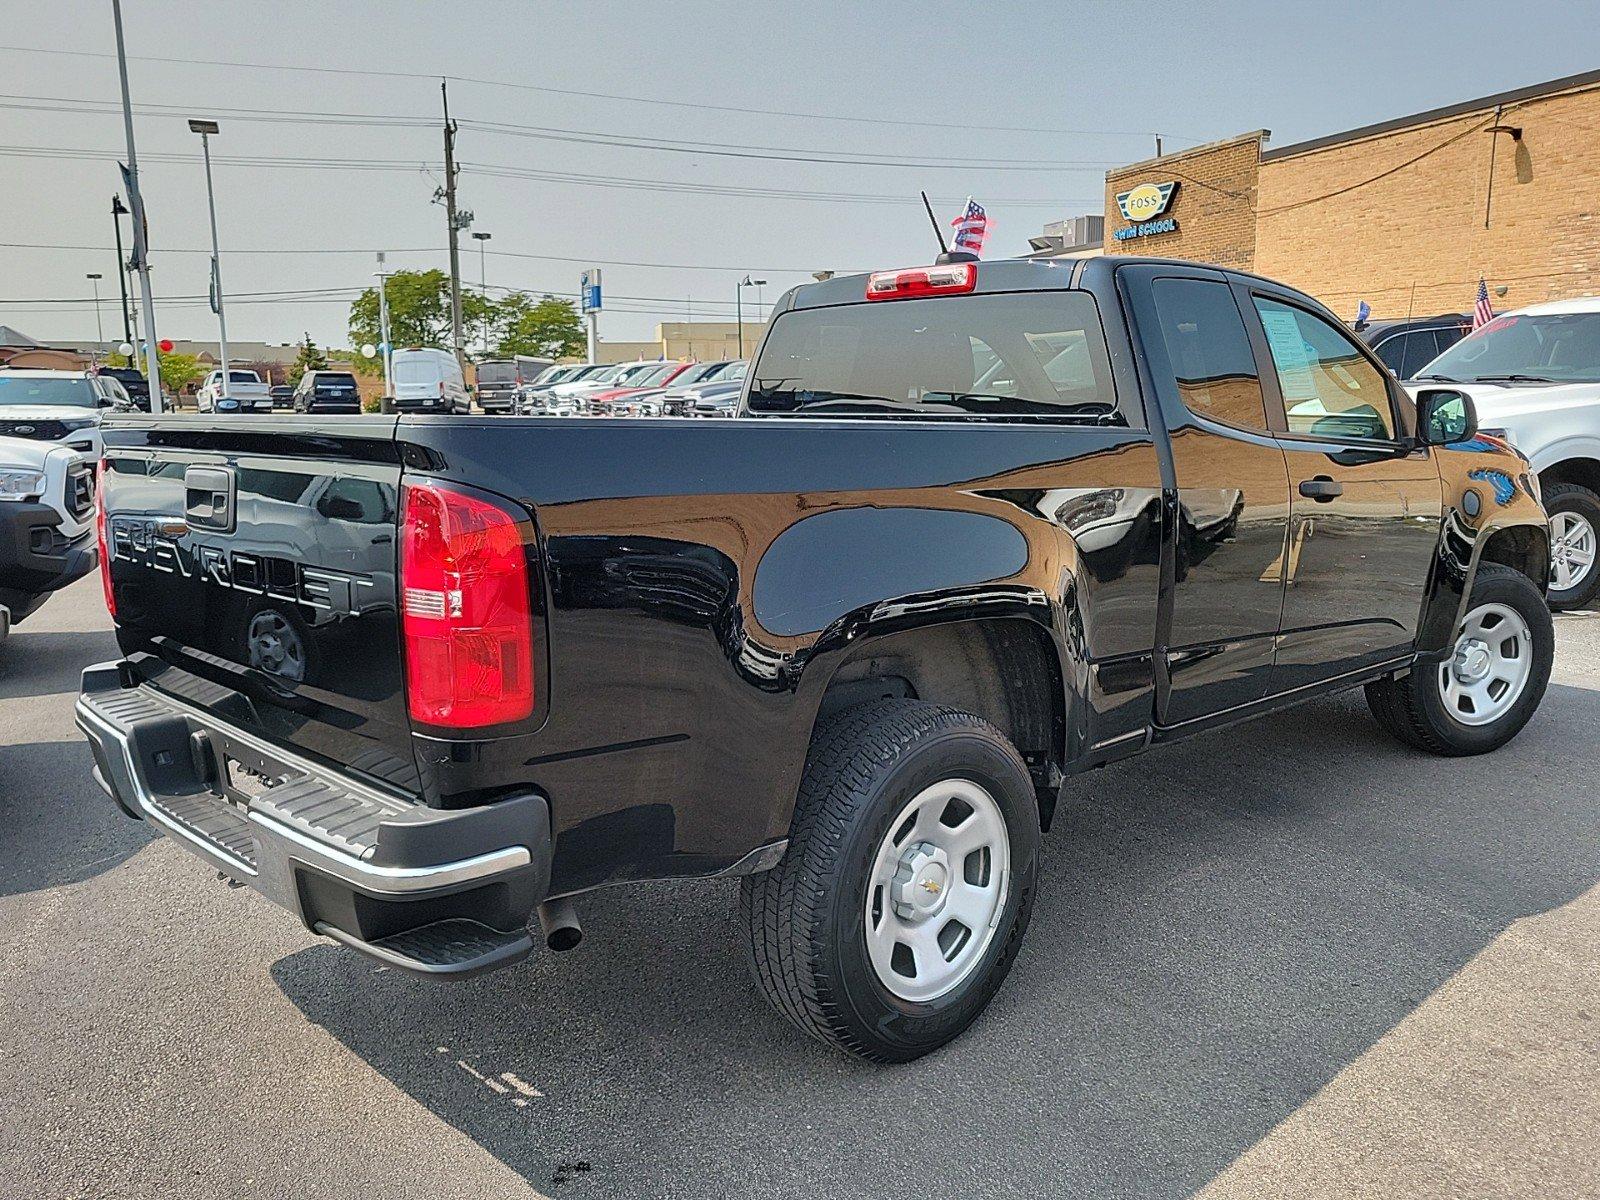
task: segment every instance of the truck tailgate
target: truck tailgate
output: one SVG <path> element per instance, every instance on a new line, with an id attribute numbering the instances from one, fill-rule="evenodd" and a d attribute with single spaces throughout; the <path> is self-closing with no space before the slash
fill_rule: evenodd
<path id="1" fill-rule="evenodd" d="M 369 417 L 288 418 L 282 416 L 123 417 L 107 423 L 101 488 L 120 646 L 138 675 L 158 690 L 216 712 L 246 731 L 299 749 L 412 797 L 421 791 L 408 726 L 396 599 L 396 541 L 401 465 L 392 420 Z"/>

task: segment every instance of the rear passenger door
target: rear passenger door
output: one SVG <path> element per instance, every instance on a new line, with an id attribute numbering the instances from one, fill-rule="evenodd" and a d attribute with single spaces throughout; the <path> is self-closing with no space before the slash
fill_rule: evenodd
<path id="1" fill-rule="evenodd" d="M 1298 295 L 1262 284 L 1240 283 L 1235 286 L 1250 325 L 1268 401 L 1268 415 L 1288 464 L 1291 512 L 1283 618 L 1271 690 L 1287 691 L 1404 656 L 1412 647 L 1435 553 L 1442 510 L 1442 488 L 1432 451 L 1414 443 L 1414 407 L 1366 348 Z"/>
<path id="2" fill-rule="evenodd" d="M 1158 699 L 1157 720 L 1171 726 L 1264 698 L 1268 691 L 1283 602 L 1283 575 L 1289 514 L 1289 485 L 1284 453 L 1269 425 L 1263 390 L 1246 324 L 1228 280 L 1219 272 L 1175 266 L 1129 266 L 1118 271 L 1118 279 L 1135 312 L 1137 331 L 1168 432 L 1178 501 L 1175 527 L 1168 529 L 1172 603 L 1164 656 L 1168 684 Z"/>

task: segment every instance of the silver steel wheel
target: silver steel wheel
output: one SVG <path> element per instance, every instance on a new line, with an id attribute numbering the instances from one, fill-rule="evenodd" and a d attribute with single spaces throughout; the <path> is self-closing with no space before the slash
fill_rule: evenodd
<path id="1" fill-rule="evenodd" d="M 894 995 L 912 1002 L 928 1002 L 953 990 L 971 974 L 986 952 L 1005 904 L 1009 880 L 1010 840 L 1004 817 L 992 794 L 971 780 L 952 779 L 936 783 L 915 796 L 896 817 L 879 848 L 870 873 L 865 904 L 865 931 L 868 954 L 880 982 Z"/>
<path id="2" fill-rule="evenodd" d="M 254 667 L 293 681 L 304 681 L 306 664 L 305 650 L 299 635 L 291 623 L 279 612 L 268 610 L 256 614 L 250 622 L 247 635 L 250 664 Z"/>
<path id="3" fill-rule="evenodd" d="M 1566 511 L 1553 514 L 1549 521 L 1550 531 L 1553 589 L 1559 591 L 1570 591 L 1582 583 L 1595 566 L 1597 546 L 1596 530 L 1587 518 L 1579 513 Z"/>
<path id="4" fill-rule="evenodd" d="M 1510 711 L 1522 694 L 1533 667 L 1532 633 L 1525 619 L 1514 609 L 1501 603 L 1488 603 L 1471 609 L 1461 627 L 1452 656 L 1439 667 L 1439 689 L 1445 708 L 1454 719 L 1464 725 L 1479 726 L 1491 723 Z"/>

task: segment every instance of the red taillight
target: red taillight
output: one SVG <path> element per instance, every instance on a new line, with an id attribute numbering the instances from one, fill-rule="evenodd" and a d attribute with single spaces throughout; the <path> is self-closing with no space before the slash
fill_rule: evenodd
<path id="1" fill-rule="evenodd" d="M 105 602 L 110 615 L 116 619 L 116 606 L 111 571 L 111 559 L 109 551 L 104 489 L 105 475 L 105 462 L 103 458 L 96 466 L 95 501 L 96 514 L 95 519 L 99 566 Z"/>
<path id="2" fill-rule="evenodd" d="M 532 613 L 522 518 L 486 499 L 430 480 L 403 484 L 400 566 L 402 624 L 406 655 L 408 710 L 414 720 L 457 729 L 493 725 L 522 719 L 532 714 L 534 695 Z"/>
<path id="3" fill-rule="evenodd" d="M 976 264 L 968 262 L 933 267 L 881 272 L 869 275 L 865 294 L 868 300 L 888 300 L 970 292 L 976 287 Z"/>

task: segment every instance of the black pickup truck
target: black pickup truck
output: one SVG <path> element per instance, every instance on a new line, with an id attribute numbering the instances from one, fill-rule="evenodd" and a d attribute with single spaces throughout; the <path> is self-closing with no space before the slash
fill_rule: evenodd
<path id="1" fill-rule="evenodd" d="M 100 537 L 122 659 L 87 669 L 78 714 L 101 783 L 117 804 L 294 913 L 308 928 L 400 969 L 461 978 L 528 955 L 534 913 L 556 950 L 580 938 L 572 897 L 609 884 L 674 877 L 741 876 L 748 957 L 760 990 L 795 1025 L 847 1051 L 878 1060 L 910 1060 L 959 1034 L 1001 985 L 1028 924 L 1041 846 L 1066 777 L 1177 738 L 1363 684 L 1378 724 L 1417 749 L 1450 756 L 1490 751 L 1519 732 L 1545 693 L 1552 657 L 1546 522 L 1524 460 L 1477 429 L 1470 398 L 1443 388 L 1410 400 L 1372 354 L 1315 301 L 1261 278 L 1191 264 L 1111 257 L 1083 262 L 958 262 L 805 285 L 781 298 L 733 421 L 432 417 L 116 417 L 105 422 Z"/>

